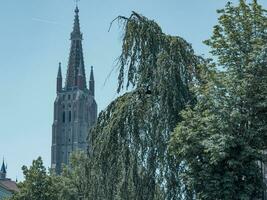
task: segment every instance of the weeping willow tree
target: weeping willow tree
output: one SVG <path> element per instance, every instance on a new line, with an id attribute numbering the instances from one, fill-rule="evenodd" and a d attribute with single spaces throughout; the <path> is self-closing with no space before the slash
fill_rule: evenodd
<path id="1" fill-rule="evenodd" d="M 187 104 L 194 104 L 194 99 L 189 90 L 190 84 L 198 83 L 198 64 L 203 61 L 200 57 L 196 56 L 190 44 L 180 37 L 164 34 L 157 23 L 134 12 L 128 18 L 119 16 L 116 20 L 123 24 L 124 33 L 122 44 L 122 52 L 119 58 L 118 93 L 126 92 L 114 101 L 103 111 L 99 115 L 96 125 L 90 134 L 89 142 L 90 146 L 89 156 L 90 160 L 90 198 L 97 199 L 126 199 L 148 200 L 161 199 L 182 199 L 184 187 L 180 184 L 177 171 L 179 167 L 175 163 L 173 158 L 169 156 L 167 146 L 171 132 L 180 120 L 179 113 Z"/>

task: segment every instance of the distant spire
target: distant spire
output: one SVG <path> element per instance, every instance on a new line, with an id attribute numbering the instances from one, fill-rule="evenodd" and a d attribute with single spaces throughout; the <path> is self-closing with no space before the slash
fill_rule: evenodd
<path id="1" fill-rule="evenodd" d="M 83 78 L 83 83 L 82 83 L 84 90 L 86 87 L 86 78 L 84 66 L 83 50 L 82 45 L 82 34 L 80 30 L 79 14 L 79 10 L 77 6 L 76 5 L 75 12 L 75 17 L 74 21 L 73 30 L 71 34 L 71 45 L 69 57 L 68 67 L 67 72 L 66 83 L 65 88 L 68 89 L 79 86 L 78 85 L 78 76 L 80 65 L 81 67 L 81 71 Z"/>
<path id="2" fill-rule="evenodd" d="M 2 173 L 6 173 L 6 168 L 4 160 L 4 157 L 3 160 L 1 170 Z"/>
<path id="3" fill-rule="evenodd" d="M 7 170 L 6 172 L 7 166 L 5 164 L 4 159 L 3 157 L 3 160 L 0 173 L 0 179 L 5 179 L 6 177 L 6 176 Z"/>
<path id="4" fill-rule="evenodd" d="M 94 77 L 93 66 L 91 66 L 90 78 L 89 85 L 89 91 L 92 96 L 96 95 L 95 94 L 95 86 Z"/>

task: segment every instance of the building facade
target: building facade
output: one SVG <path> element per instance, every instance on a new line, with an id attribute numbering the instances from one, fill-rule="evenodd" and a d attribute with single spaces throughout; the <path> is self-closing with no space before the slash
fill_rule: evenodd
<path id="1" fill-rule="evenodd" d="M 79 10 L 76 6 L 75 12 L 75 16 L 73 28 L 71 35 L 71 45 L 67 69 L 67 73 L 64 88 L 62 82 L 61 63 L 59 63 L 56 88 L 57 94 L 54 104 L 54 119 L 52 127 L 52 137 L 51 160 L 51 167 L 55 170 L 57 174 L 60 174 L 62 168 L 62 164 L 68 165 L 71 153 L 77 151 L 86 151 L 88 147 L 87 138 L 90 129 L 96 121 L 97 115 L 97 104 L 94 97 L 95 93 L 95 84 L 93 70 L 93 66 L 91 69 L 88 87 L 86 81 L 85 65 L 84 61 L 82 44 L 83 36 L 80 30 L 79 15 Z"/>
<path id="2" fill-rule="evenodd" d="M 12 196 L 15 192 L 19 192 L 19 190 L 15 182 L 10 179 L 6 177 L 7 171 L 7 164 L 6 166 L 3 160 L 3 162 L 0 171 L 0 200 L 3 200 Z"/>

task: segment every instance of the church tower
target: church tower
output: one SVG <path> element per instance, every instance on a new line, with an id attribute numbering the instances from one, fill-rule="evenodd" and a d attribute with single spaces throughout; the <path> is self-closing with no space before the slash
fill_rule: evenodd
<path id="1" fill-rule="evenodd" d="M 52 127 L 52 137 L 51 160 L 51 167 L 56 170 L 57 175 L 61 173 L 62 164 L 68 165 L 70 156 L 71 153 L 79 150 L 86 151 L 88 147 L 87 138 L 90 129 L 96 121 L 97 115 L 97 105 L 94 96 L 95 93 L 93 67 L 91 69 L 89 83 L 89 88 L 87 88 L 85 68 L 82 45 L 83 36 L 80 30 L 79 15 L 79 10 L 76 6 L 75 12 L 75 16 L 73 28 L 71 35 L 71 45 L 67 70 L 67 73 L 64 88 L 62 84 L 62 80 L 61 63 L 59 63 L 57 78 L 57 86 L 56 84 L 57 96 L 54 105 L 54 119 Z"/>

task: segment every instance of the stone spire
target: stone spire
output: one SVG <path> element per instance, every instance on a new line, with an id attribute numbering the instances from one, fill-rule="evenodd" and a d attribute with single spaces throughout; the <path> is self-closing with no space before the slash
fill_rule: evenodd
<path id="1" fill-rule="evenodd" d="M 0 179 L 6 179 L 6 174 L 7 172 L 6 171 L 7 167 L 4 162 L 4 158 L 2 164 L 2 166 L 0 172 Z"/>
<path id="2" fill-rule="evenodd" d="M 77 6 L 76 5 L 75 13 L 75 17 L 74 21 L 73 30 L 71 34 L 71 45 L 69 57 L 68 67 L 67 71 L 66 84 L 65 86 L 66 90 L 73 88 L 78 86 L 78 76 L 80 64 L 82 68 L 81 71 L 83 78 L 82 84 L 84 89 L 86 89 L 86 80 L 84 62 L 83 56 L 82 39 L 83 41 L 81 30 L 80 32 L 79 14 L 79 10 Z"/>
<path id="3" fill-rule="evenodd" d="M 96 95 L 95 94 L 95 83 L 94 79 L 93 66 L 91 66 L 90 78 L 89 83 L 89 91 L 92 96 Z"/>
<path id="4" fill-rule="evenodd" d="M 57 92 L 61 92 L 62 90 L 62 78 L 61 67 L 61 63 L 59 63 L 59 65 L 57 77 Z"/>

